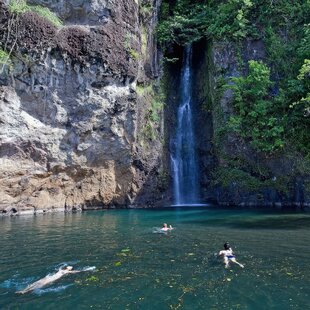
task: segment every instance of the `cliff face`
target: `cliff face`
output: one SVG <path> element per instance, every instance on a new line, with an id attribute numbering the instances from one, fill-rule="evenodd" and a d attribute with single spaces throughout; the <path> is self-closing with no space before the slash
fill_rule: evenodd
<path id="1" fill-rule="evenodd" d="M 310 171 L 304 156 L 288 146 L 284 151 L 267 155 L 254 149 L 249 142 L 227 129 L 226 125 L 229 119 L 234 113 L 233 100 L 234 94 L 231 89 L 221 88 L 221 83 L 230 83 L 230 77 L 246 76 L 248 72 L 247 64 L 249 60 L 266 61 L 268 57 L 265 44 L 262 40 L 255 40 L 248 38 L 243 41 L 241 49 L 235 43 L 227 41 L 215 41 L 211 44 L 206 61 L 211 72 L 207 78 L 209 84 L 205 86 L 209 91 L 211 96 L 209 100 L 212 113 L 214 132 L 213 154 L 217 162 L 209 172 L 212 181 L 206 185 L 208 194 L 219 204 L 223 205 L 291 207 L 306 208 L 310 206 Z M 277 91 L 275 83 L 273 92 Z"/>
<path id="2" fill-rule="evenodd" d="M 0 0 L 0 210 L 1 214 L 32 213 L 47 211 L 129 206 L 149 206 L 164 201 L 172 202 L 170 166 L 169 139 L 176 129 L 175 113 L 179 103 L 180 71 L 182 64 L 184 38 L 178 28 L 179 23 L 172 23 L 171 27 L 159 28 L 159 34 L 166 39 L 173 34 L 174 44 L 168 45 L 166 73 L 160 85 L 159 57 L 154 31 L 157 23 L 160 0 L 107 0 L 75 1 L 28 0 L 28 9 L 17 12 L 8 9 L 8 1 Z M 193 71 L 197 151 L 199 158 L 200 182 L 204 201 L 227 205 L 248 205 L 308 207 L 310 202 L 310 170 L 304 155 L 288 146 L 282 152 L 266 153 L 255 150 L 249 139 L 228 129 L 229 120 L 235 113 L 233 91 L 226 86 L 231 85 L 231 77 L 248 76 L 248 60 L 268 61 L 268 50 L 262 38 L 256 39 L 244 36 L 238 42 L 232 39 L 207 39 L 202 36 L 193 43 Z M 38 13 L 37 5 L 47 7 L 63 21 L 63 26 L 53 23 L 50 18 Z M 166 0 L 162 12 L 168 14 Z M 163 105 L 166 101 L 165 116 L 163 118 Z M 276 87 L 270 91 L 277 94 Z M 3 51 L 11 57 L 3 56 Z"/>
<path id="3" fill-rule="evenodd" d="M 161 143 L 143 135 L 143 129 L 146 125 L 145 115 L 149 112 L 151 95 L 137 94 L 137 83 L 145 87 L 154 83 L 158 71 L 152 33 L 156 24 L 157 10 L 150 1 L 142 1 L 147 11 L 133 0 L 109 1 L 100 0 L 84 1 L 38 1 L 27 2 L 47 6 L 63 20 L 64 26 L 58 28 L 36 13 L 28 12 L 18 15 L 9 13 L 4 2 L 0 2 L 1 41 L 6 50 L 11 51 L 10 64 L 4 65 L 1 77 L 0 100 L 0 196 L 0 212 L 7 214 L 19 212 L 35 213 L 44 210 L 101 207 L 139 203 L 144 203 L 147 199 L 139 199 L 139 194 L 144 183 L 154 176 L 154 167 L 159 167 L 161 155 Z M 153 123 L 151 128 L 160 135 L 159 124 Z"/>
<path id="4" fill-rule="evenodd" d="M 310 169 L 304 156 L 288 146 L 281 152 L 270 154 L 258 151 L 252 147 L 250 141 L 241 137 L 228 127 L 229 119 L 235 114 L 234 107 L 234 92 L 227 85 L 232 84 L 231 77 L 248 76 L 248 60 L 265 61 L 268 57 L 263 40 L 243 39 L 241 50 L 239 45 L 232 41 L 214 41 L 204 39 L 192 44 L 193 54 L 193 81 L 194 119 L 196 130 L 197 153 L 199 157 L 200 182 L 203 201 L 226 206 L 245 206 L 310 208 Z M 167 55 L 170 59 L 180 59 L 166 66 L 170 82 L 168 102 L 165 112 L 167 136 L 172 136 L 176 128 L 175 112 L 179 103 L 180 69 L 182 65 L 182 47 L 175 45 Z M 271 92 L 276 92 L 276 82 Z M 165 158 L 169 162 L 169 155 Z"/>

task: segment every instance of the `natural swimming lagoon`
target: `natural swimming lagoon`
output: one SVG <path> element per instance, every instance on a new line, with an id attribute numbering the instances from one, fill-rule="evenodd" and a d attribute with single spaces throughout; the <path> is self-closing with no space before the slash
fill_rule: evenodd
<path id="1" fill-rule="evenodd" d="M 310 277 L 309 263 L 310 213 L 254 210 L 221 209 L 213 207 L 202 208 L 163 209 L 159 210 L 113 210 L 68 214 L 49 214 L 33 217 L 0 218 L 0 246 L 1 250 L 0 263 L 0 309 L 189 309 L 309 309 Z M 38 291 L 20 296 L 15 294 L 17 290 L 25 288 L 28 284 L 56 271 L 63 264 L 70 264 L 79 269 L 96 265 L 96 271 L 80 273 L 64 277 L 57 282 Z M 229 241 L 236 253 L 237 259 L 246 266 L 243 270 L 235 265 L 227 271 L 224 267 L 222 261 L 213 254 L 222 249 L 224 241 Z M 174 225 L 175 230 L 166 234 L 156 232 L 163 222 Z"/>

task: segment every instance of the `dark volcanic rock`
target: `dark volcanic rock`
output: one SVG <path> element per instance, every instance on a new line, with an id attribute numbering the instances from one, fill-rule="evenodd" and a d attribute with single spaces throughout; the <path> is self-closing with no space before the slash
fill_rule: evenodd
<path id="1" fill-rule="evenodd" d="M 161 141 L 142 141 L 140 136 L 146 121 L 144 117 L 149 111 L 152 98 L 140 96 L 136 92 L 136 80 L 151 84 L 152 75 L 147 77 L 143 69 L 152 58 L 153 53 L 150 49 L 154 42 L 152 35 L 155 18 L 145 24 L 140 20 L 139 7 L 135 0 L 107 1 L 102 0 L 80 1 L 31 1 L 27 3 L 46 5 L 64 20 L 64 26 L 58 28 L 35 13 L 29 12 L 22 14 L 17 17 L 9 14 L 2 0 L 0 0 L 0 47 L 12 52 L 11 63 L 1 77 L 0 100 L 0 209 L 4 214 L 35 213 L 44 210 L 74 210 L 101 207 L 124 206 L 134 203 L 146 181 L 158 165 L 161 149 Z M 152 42 L 142 47 L 142 27 L 150 31 L 144 34 L 144 42 Z M 135 158 L 143 158 L 143 165 L 138 167 Z M 147 156 L 150 142 L 152 146 L 152 158 Z M 154 8 L 152 15 L 158 15 Z"/>

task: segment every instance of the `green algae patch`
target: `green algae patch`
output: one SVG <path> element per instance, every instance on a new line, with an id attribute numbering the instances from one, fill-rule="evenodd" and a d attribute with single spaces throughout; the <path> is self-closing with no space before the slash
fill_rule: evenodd
<path id="1" fill-rule="evenodd" d="M 122 249 L 121 252 L 124 253 L 129 253 L 130 251 L 130 249 L 128 248 L 124 248 L 126 249 Z"/>
<path id="2" fill-rule="evenodd" d="M 86 280 L 86 282 L 98 282 L 99 280 L 99 278 L 98 277 L 93 275 L 93 276 L 88 277 Z"/>
<path id="3" fill-rule="evenodd" d="M 37 5 L 28 5 L 26 0 L 10 0 L 8 5 L 8 9 L 10 13 L 18 15 L 21 14 L 28 12 L 33 12 L 37 14 L 47 20 L 55 26 L 57 27 L 61 27 L 64 23 L 59 19 L 57 15 L 48 8 Z"/>

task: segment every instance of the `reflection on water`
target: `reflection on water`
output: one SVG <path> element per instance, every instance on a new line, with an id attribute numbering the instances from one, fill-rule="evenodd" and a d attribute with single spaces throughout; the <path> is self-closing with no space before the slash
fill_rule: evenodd
<path id="1" fill-rule="evenodd" d="M 0 219 L 1 248 L 0 265 L 0 308 L 7 309 L 17 308 L 32 309 L 183 309 L 309 309 L 309 297 L 310 273 L 308 266 L 310 251 L 308 246 L 310 234 L 310 214 L 216 209 L 218 208 L 193 209 L 142 210 L 111 210 L 107 211 L 70 214 L 51 214 L 34 217 L 4 218 Z M 86 266 L 96 266 L 96 271 L 68 275 L 51 285 L 31 294 L 21 296 L 15 295 L 16 291 L 24 288 L 29 284 L 57 270 L 63 264 L 69 264 L 81 269 Z M 229 241 L 235 250 L 238 261 L 245 265 L 245 270 L 234 266 L 229 270 L 224 270 L 222 261 L 217 258 L 216 253 L 222 249 L 224 241 Z M 163 225 L 163 221 L 173 225 L 176 229 L 165 234 L 153 232 Z"/>
<path id="2" fill-rule="evenodd" d="M 197 221 L 197 223 L 214 226 L 228 226 L 232 228 L 241 229 L 269 229 L 282 230 L 280 229 L 289 230 L 293 230 L 304 229 L 310 227 L 310 217 L 306 217 L 302 214 L 298 215 L 282 216 L 272 215 L 260 216 L 256 217 L 244 218 L 240 215 L 227 218 L 223 217 L 218 218 L 202 219 Z M 188 223 L 191 223 L 190 219 Z"/>

